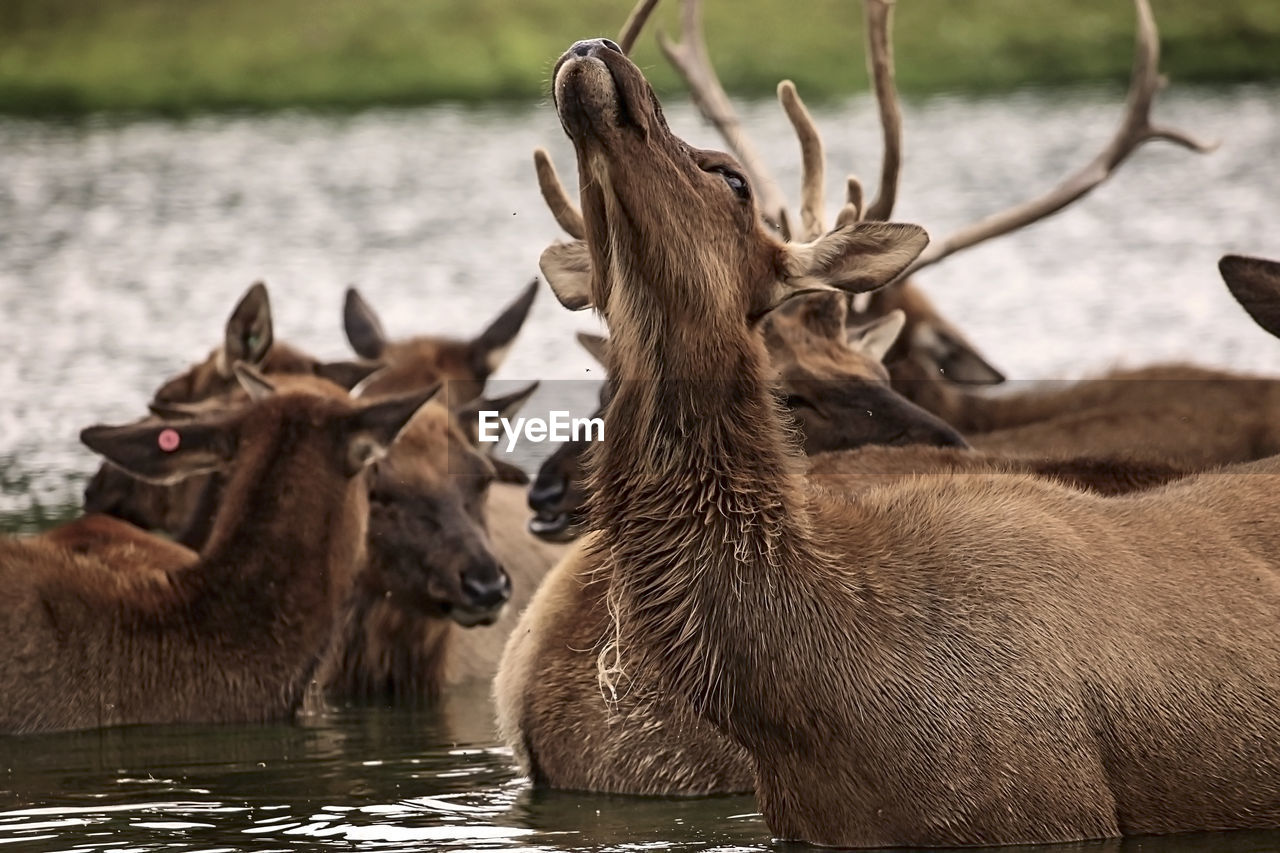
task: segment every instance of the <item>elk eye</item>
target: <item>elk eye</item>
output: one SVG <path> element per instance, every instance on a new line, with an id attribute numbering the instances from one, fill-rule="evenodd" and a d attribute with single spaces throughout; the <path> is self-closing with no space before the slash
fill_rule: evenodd
<path id="1" fill-rule="evenodd" d="M 744 176 L 730 168 L 720 167 L 715 169 L 723 178 L 728 186 L 740 200 L 745 201 L 750 200 L 750 188 L 748 183 Z"/>

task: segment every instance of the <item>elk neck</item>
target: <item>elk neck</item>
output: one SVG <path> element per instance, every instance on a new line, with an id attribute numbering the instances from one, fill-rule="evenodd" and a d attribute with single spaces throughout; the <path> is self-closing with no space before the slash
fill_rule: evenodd
<path id="1" fill-rule="evenodd" d="M 714 718 L 724 719 L 734 664 L 758 665 L 759 628 L 750 624 L 759 604 L 787 593 L 805 595 L 791 579 L 805 566 L 820 563 L 805 504 L 802 459 L 772 392 L 768 360 L 761 335 L 728 310 L 679 317 L 659 289 L 612 287 L 610 377 L 620 377 L 607 413 L 606 438 L 593 455 L 589 502 L 593 527 L 601 531 L 590 547 L 610 578 L 609 605 L 615 616 L 615 635 L 601 655 L 601 673 L 607 683 L 612 665 L 631 669 L 630 661 L 661 676 Z"/>

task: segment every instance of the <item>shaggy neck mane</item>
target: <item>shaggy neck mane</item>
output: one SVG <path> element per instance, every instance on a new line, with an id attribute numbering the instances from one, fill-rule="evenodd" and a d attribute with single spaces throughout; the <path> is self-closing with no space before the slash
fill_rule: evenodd
<path id="1" fill-rule="evenodd" d="M 748 600 L 779 593 L 780 578 L 794 576 L 796 566 L 817 563 L 802 495 L 802 462 L 771 392 L 767 356 L 761 339 L 728 309 L 712 315 L 678 317 L 659 291 L 642 281 L 612 287 L 610 375 L 620 377 L 607 413 L 606 440 L 596 449 L 591 482 L 591 525 L 602 532 L 592 543 L 599 563 L 610 573 L 609 603 L 615 622 L 614 636 L 601 653 L 601 673 L 606 689 L 621 669 L 633 678 L 637 667 L 656 673 L 714 718 L 725 712 L 725 668 L 753 655 L 739 640 L 750 633 Z"/>

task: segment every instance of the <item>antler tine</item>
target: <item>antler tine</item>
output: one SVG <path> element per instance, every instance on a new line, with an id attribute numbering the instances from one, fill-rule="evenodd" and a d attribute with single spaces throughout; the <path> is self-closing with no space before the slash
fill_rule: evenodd
<path id="1" fill-rule="evenodd" d="M 1159 51 L 1158 33 L 1148 0 L 1135 0 L 1137 15 L 1136 53 L 1125 113 L 1118 130 L 1104 149 L 1091 161 L 1042 195 L 987 217 L 961 229 L 930 246 L 906 272 L 904 276 L 934 264 L 955 253 L 1026 226 L 1057 212 L 1086 195 L 1109 178 L 1128 157 L 1146 141 L 1162 139 L 1201 153 L 1213 150 L 1219 144 L 1202 142 L 1179 130 L 1153 125 L 1150 119 L 1150 110 L 1155 94 L 1165 83 L 1158 71 Z"/>
<path id="2" fill-rule="evenodd" d="M 851 175 L 847 178 L 846 191 L 846 202 L 837 216 L 835 227 L 839 228 L 861 221 L 863 208 L 863 191 L 861 183 L 856 177 Z"/>
<path id="3" fill-rule="evenodd" d="M 700 0 L 682 0 L 682 40 L 676 43 L 662 33 L 658 34 L 659 45 L 668 60 L 684 80 L 699 111 L 716 129 L 747 172 L 753 186 L 762 214 L 776 226 L 785 207 L 785 199 L 776 182 L 769 175 L 758 152 L 744 133 L 740 122 L 709 60 L 702 25 Z"/>
<path id="4" fill-rule="evenodd" d="M 866 207 L 864 219 L 874 221 L 886 221 L 891 215 L 895 204 L 901 167 L 903 124 L 894 78 L 894 63 L 891 37 L 893 0 L 864 0 L 867 46 L 867 62 L 876 97 L 882 129 L 884 147 L 879 187 L 875 199 Z"/>
<path id="5" fill-rule="evenodd" d="M 783 80 L 778 87 L 778 97 L 799 139 L 802 156 L 802 196 L 800 216 L 803 231 L 800 236 L 801 241 L 807 242 L 816 239 L 826 230 L 824 222 L 824 179 L 825 157 L 820 133 L 791 80 Z"/>
<path id="6" fill-rule="evenodd" d="M 562 183 L 546 149 L 539 147 L 534 151 L 534 162 L 540 188 L 542 195 L 558 224 L 573 238 L 581 240 L 586 238 L 586 231 L 584 219 Z"/>
<path id="7" fill-rule="evenodd" d="M 620 32 L 618 39 L 618 43 L 624 53 L 630 54 L 640 34 L 660 0 L 639 0 Z"/>

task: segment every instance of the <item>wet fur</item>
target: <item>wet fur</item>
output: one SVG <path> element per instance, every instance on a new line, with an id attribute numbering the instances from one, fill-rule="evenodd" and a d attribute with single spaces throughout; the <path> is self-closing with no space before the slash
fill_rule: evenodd
<path id="1" fill-rule="evenodd" d="M 28 539 L 0 539 L 0 633 L 7 647 L 0 655 L 0 679 L 6 699 L 0 711 L 0 730 L 15 734 L 136 723 L 260 721 L 287 717 L 296 709 L 351 588 L 362 555 L 367 506 L 362 479 L 349 477 L 328 454 L 328 435 L 311 424 L 331 412 L 331 402 L 295 397 L 268 401 L 249 414 L 244 430 L 255 439 L 243 442 L 209 546 L 184 564 L 170 545 L 133 531 L 106 549 L 86 519 L 72 524 L 79 528 Z M 120 559 L 149 561 L 119 571 Z M 307 489 L 295 487 L 306 471 Z"/>
<path id="2" fill-rule="evenodd" d="M 667 130 L 642 74 L 621 55 L 597 47 L 587 60 L 556 66 L 556 106 L 578 149 L 587 233 L 597 271 L 591 294 L 613 332 L 611 375 L 646 380 L 619 383 L 591 482 L 593 536 L 582 560 L 607 581 L 612 630 L 599 658 L 602 684 L 617 685 L 621 674 L 675 696 L 751 754 L 758 803 L 774 835 L 833 847 L 1038 843 L 1120 835 L 1280 825 L 1280 572 L 1279 461 L 1273 459 L 1194 477 L 1138 496 L 1103 499 L 1026 475 L 913 478 L 851 498 L 807 479 L 770 390 L 766 351 L 746 322 L 787 267 L 751 212 L 731 213 L 722 187 Z"/>

